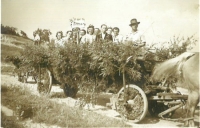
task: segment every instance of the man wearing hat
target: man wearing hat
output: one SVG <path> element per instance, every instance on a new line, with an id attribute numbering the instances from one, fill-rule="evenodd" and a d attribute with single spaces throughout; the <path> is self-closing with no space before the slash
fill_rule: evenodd
<path id="1" fill-rule="evenodd" d="M 143 85 L 145 83 L 144 74 L 146 74 L 146 72 L 145 67 L 143 62 L 144 56 L 146 52 L 145 48 L 144 47 L 146 43 L 144 36 L 142 32 L 138 31 L 138 25 L 141 23 L 136 20 L 138 19 L 131 19 L 129 26 L 130 26 L 132 30 L 126 37 L 124 41 L 124 43 L 129 43 L 133 44 L 134 47 L 138 47 L 137 52 L 137 63 L 140 64 L 143 74 L 141 80 L 140 79 L 139 83 L 136 84 L 141 85 Z"/>
<path id="2" fill-rule="evenodd" d="M 129 26 L 131 27 L 132 31 L 125 37 L 124 42 L 125 43 L 134 43 L 132 44 L 136 47 L 139 47 L 137 55 L 139 56 L 137 57 L 143 58 L 145 53 L 146 52 L 144 47 L 146 43 L 145 37 L 144 36 L 142 32 L 138 31 L 138 25 L 141 23 L 136 20 L 138 19 L 132 19 L 130 22 Z"/>

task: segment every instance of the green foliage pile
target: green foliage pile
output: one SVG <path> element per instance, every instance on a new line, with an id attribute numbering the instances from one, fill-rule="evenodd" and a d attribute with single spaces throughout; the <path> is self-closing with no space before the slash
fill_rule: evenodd
<path id="1" fill-rule="evenodd" d="M 156 56 L 159 61 L 165 61 L 165 60 L 173 58 L 180 55 L 181 54 L 187 51 L 187 50 L 191 50 L 196 44 L 198 40 L 194 39 L 194 36 L 191 36 L 186 38 L 182 37 L 183 38 L 177 37 L 174 36 L 170 41 L 161 43 L 163 47 L 155 48 L 156 52 L 154 54 L 150 53 L 149 52 L 146 56 L 147 59 L 149 59 Z M 154 44 L 150 46 L 150 48 L 156 45 L 157 44 Z"/>
<path id="2" fill-rule="evenodd" d="M 51 71 L 54 76 L 60 83 L 70 85 L 68 86 L 74 87 L 92 85 L 98 88 L 104 89 L 113 86 L 117 87 L 121 87 L 123 82 L 122 76 L 123 70 L 125 73 L 126 83 L 129 83 L 141 80 L 142 73 L 141 72 L 141 67 L 136 61 L 139 48 L 132 43 L 119 44 L 115 44 L 111 42 L 94 42 L 91 44 L 82 44 L 68 43 L 63 46 L 55 45 L 50 43 L 48 46 L 43 46 L 27 45 L 24 50 L 21 57 L 22 59 L 22 65 L 28 67 L 33 67 L 36 69 L 39 67 L 43 68 L 47 68 Z M 176 38 L 172 41 L 168 42 L 168 47 L 162 47 L 154 49 L 154 53 L 147 51 L 145 59 L 153 62 L 156 61 L 163 61 L 177 56 L 186 51 L 187 47 L 192 43 L 197 42 L 191 36 L 187 40 Z M 155 63 L 148 63 L 146 60 L 145 65 L 147 67 L 153 67 Z M 153 46 L 153 45 L 149 47 L 150 50 Z M 127 58 L 130 60 L 127 63 Z"/>
<path id="3" fill-rule="evenodd" d="M 31 45 L 27 45 L 24 50 L 23 57 L 23 65 L 30 66 L 36 68 L 40 67 L 44 68 L 48 68 L 53 74 L 56 79 L 61 83 L 66 83 L 72 86 L 77 86 L 78 84 L 83 85 L 86 83 L 90 83 L 97 86 L 97 81 L 101 83 L 106 83 L 106 85 L 118 85 L 122 84 L 122 70 L 126 63 L 126 59 L 130 56 L 132 56 L 132 58 L 126 66 L 125 70 L 127 78 L 131 80 L 136 80 L 140 79 L 141 74 L 137 71 L 140 67 L 135 63 L 137 50 L 137 47 L 130 47 L 134 44 L 122 44 L 118 45 L 109 42 L 107 43 L 80 44 L 78 45 L 73 43 L 69 43 L 62 47 L 60 46 L 48 46 L 48 48 L 37 46 Z"/>

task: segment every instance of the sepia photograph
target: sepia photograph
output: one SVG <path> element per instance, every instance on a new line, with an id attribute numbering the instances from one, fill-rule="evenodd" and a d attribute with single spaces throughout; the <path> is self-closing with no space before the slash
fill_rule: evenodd
<path id="1" fill-rule="evenodd" d="M 84 128 L 91 127 L 108 127 L 159 128 L 200 127 L 200 111 L 199 56 L 199 0 L 1 0 L 1 117 L 1 128 L 57 128 L 80 127 Z"/>

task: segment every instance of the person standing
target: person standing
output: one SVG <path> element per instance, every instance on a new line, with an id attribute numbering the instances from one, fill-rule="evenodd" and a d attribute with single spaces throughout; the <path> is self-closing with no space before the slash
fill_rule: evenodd
<path id="1" fill-rule="evenodd" d="M 103 24 L 101 26 L 101 33 L 97 36 L 96 41 L 100 42 L 103 41 L 113 41 L 112 36 L 112 35 L 106 33 L 107 29 L 107 25 Z"/>
<path id="2" fill-rule="evenodd" d="M 34 33 L 34 45 L 40 45 L 40 37 L 38 33 Z"/>
<path id="3" fill-rule="evenodd" d="M 72 38 L 71 42 L 74 43 L 79 44 L 79 34 L 80 28 L 78 27 L 76 27 L 72 29 Z"/>
<path id="4" fill-rule="evenodd" d="M 123 36 L 121 35 L 119 35 L 119 31 L 120 31 L 118 27 L 114 27 L 112 31 L 113 31 L 113 43 L 119 44 L 123 42 Z"/>
<path id="5" fill-rule="evenodd" d="M 82 28 L 79 32 L 80 35 L 79 42 L 82 43 L 81 41 L 83 37 L 84 38 L 86 34 L 86 31 L 83 29 Z"/>
<path id="6" fill-rule="evenodd" d="M 63 39 L 67 44 L 69 41 L 72 37 L 72 30 L 71 32 L 70 30 L 66 32 L 66 35 Z"/>
<path id="7" fill-rule="evenodd" d="M 56 38 L 58 39 L 55 40 L 55 44 L 58 46 L 64 46 L 65 41 L 62 39 L 63 35 L 62 31 L 60 31 L 56 33 Z"/>
<path id="8" fill-rule="evenodd" d="M 108 27 L 106 33 L 112 35 L 112 27 Z"/>
<path id="9" fill-rule="evenodd" d="M 96 40 L 96 36 L 94 34 L 94 26 L 93 25 L 89 25 L 87 29 L 87 33 L 84 37 L 84 38 L 81 39 L 81 42 L 84 43 L 92 43 Z"/>
<path id="10" fill-rule="evenodd" d="M 99 35 L 100 31 L 100 29 L 99 28 L 95 28 L 94 31 L 94 35 L 97 35 L 95 36 Z"/>
<path id="11" fill-rule="evenodd" d="M 140 31 L 138 31 L 138 25 L 141 23 L 136 20 L 138 19 L 131 19 L 129 26 L 130 26 L 132 30 L 125 38 L 124 43 L 129 43 L 134 44 L 132 45 L 139 48 L 138 51 L 137 55 L 141 57 L 144 57 L 145 52 L 145 48 L 146 42 L 145 38 L 142 32 Z"/>

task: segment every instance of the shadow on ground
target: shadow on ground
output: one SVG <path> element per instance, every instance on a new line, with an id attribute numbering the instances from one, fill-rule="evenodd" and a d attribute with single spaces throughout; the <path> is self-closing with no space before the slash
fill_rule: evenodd
<path id="1" fill-rule="evenodd" d="M 111 102 L 110 101 L 111 96 L 112 98 L 112 94 L 101 93 L 103 94 L 99 94 L 98 96 L 96 105 L 100 105 L 105 107 L 105 108 L 99 108 L 100 110 L 107 111 L 112 109 L 110 108 L 106 108 L 106 102 L 107 103 Z M 158 117 L 155 117 L 151 116 L 148 112 L 146 116 L 141 122 L 137 123 L 140 124 L 156 124 L 160 122 L 162 122 L 163 119 L 162 119 Z M 185 109 L 179 108 L 181 109 L 176 110 L 172 117 L 169 119 L 176 119 L 180 118 L 184 119 L 185 115 Z M 199 105 L 196 109 L 195 114 L 195 124 L 196 126 L 200 126 L 199 119 L 200 110 Z M 51 98 L 66 98 L 66 97 L 64 93 L 65 92 L 53 92 L 51 96 Z M 90 94 L 78 93 L 77 94 L 75 99 L 82 98 L 86 97 L 88 101 L 91 97 L 91 95 Z M 178 127 L 183 127 L 184 122 L 182 121 L 169 121 L 169 122 L 176 123 L 173 125 L 176 125 Z M 122 118 L 119 116 L 117 116 L 117 118 Z M 169 123 L 168 122 L 166 119 L 167 122 L 165 123 Z"/>
<path id="2" fill-rule="evenodd" d="M 52 98 L 66 98 L 65 94 L 63 93 L 65 92 L 52 92 L 51 96 L 49 97 Z"/>

